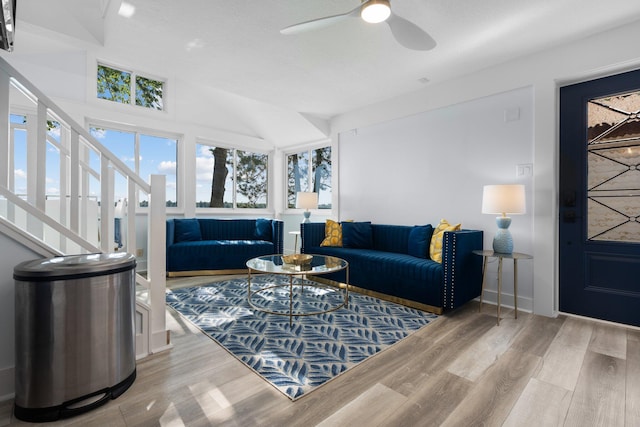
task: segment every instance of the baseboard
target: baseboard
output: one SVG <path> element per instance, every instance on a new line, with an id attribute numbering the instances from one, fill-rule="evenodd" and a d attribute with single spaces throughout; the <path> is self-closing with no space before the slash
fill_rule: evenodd
<path id="1" fill-rule="evenodd" d="M 142 360 L 151 355 L 151 354 L 147 352 L 148 353 L 144 353 L 136 354 L 135 359 L 137 361 L 138 361 Z"/>
<path id="2" fill-rule="evenodd" d="M 0 401 L 4 401 L 9 400 L 15 397 L 15 367 L 10 367 L 1 369 L 0 370 Z"/>
<path id="3" fill-rule="evenodd" d="M 533 312 L 533 299 L 519 296 L 518 299 L 518 311 Z M 483 303 L 489 303 L 487 304 L 497 305 L 497 291 L 485 289 L 483 299 Z M 514 308 L 514 298 L 513 294 L 508 294 L 503 292 L 501 295 L 501 307 L 510 308 Z M 479 298 L 476 299 L 479 301 Z"/>
<path id="4" fill-rule="evenodd" d="M 584 316 L 571 313 L 563 312 L 559 312 L 558 314 L 566 316 L 593 322 L 607 325 L 611 326 L 620 327 L 636 331 L 640 331 L 640 327 L 637 326 L 620 323 L 589 317 Z"/>
<path id="5" fill-rule="evenodd" d="M 155 332 L 151 335 L 149 353 L 153 354 L 171 349 L 173 346 L 170 340 L 170 335 L 169 331 L 162 330 L 164 331 Z"/>

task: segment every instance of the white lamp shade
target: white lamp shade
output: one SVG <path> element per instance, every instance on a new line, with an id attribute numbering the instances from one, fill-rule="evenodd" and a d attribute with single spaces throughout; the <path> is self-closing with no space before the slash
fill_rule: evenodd
<path id="1" fill-rule="evenodd" d="M 482 213 L 487 214 L 522 214 L 526 213 L 525 191 L 524 185 L 485 185 L 483 190 Z"/>
<path id="2" fill-rule="evenodd" d="M 298 192 L 296 196 L 296 208 L 305 209 L 317 209 L 318 205 L 318 194 L 314 192 Z"/>

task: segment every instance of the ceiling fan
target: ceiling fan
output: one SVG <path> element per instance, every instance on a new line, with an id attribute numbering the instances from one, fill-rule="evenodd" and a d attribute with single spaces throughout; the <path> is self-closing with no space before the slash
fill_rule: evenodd
<path id="1" fill-rule="evenodd" d="M 427 33 L 415 24 L 393 13 L 390 6 L 390 0 L 360 0 L 363 1 L 359 6 L 348 12 L 341 14 L 324 17 L 311 20 L 289 26 L 279 31 L 283 34 L 296 34 L 326 27 L 350 18 L 360 17 L 367 22 L 372 23 L 386 22 L 389 26 L 394 37 L 400 44 L 409 49 L 426 51 L 432 49 L 436 46 L 435 40 Z"/>

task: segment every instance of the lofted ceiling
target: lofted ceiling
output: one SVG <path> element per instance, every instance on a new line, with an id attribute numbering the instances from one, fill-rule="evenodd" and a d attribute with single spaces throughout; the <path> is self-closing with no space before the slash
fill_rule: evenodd
<path id="1" fill-rule="evenodd" d="M 68 48 L 69 42 L 97 51 L 102 58 L 162 76 L 168 76 L 225 94 L 235 101 L 229 103 L 247 116 L 243 119 L 258 136 L 284 144 L 318 139 L 326 134 L 326 120 L 340 114 L 506 61 L 640 19 L 640 2 L 629 0 L 391 0 L 394 13 L 410 20 L 429 33 L 438 43 L 435 49 L 428 51 L 409 50 L 396 43 L 387 24 L 368 24 L 357 18 L 349 19 L 329 27 L 297 35 L 281 35 L 279 29 L 302 21 L 347 12 L 360 4 L 359 0 L 31 0 L 19 3 L 15 53 L 19 55 L 45 48 L 28 43 L 27 36 L 21 47 L 20 20 L 29 32 L 42 28 L 62 35 Z M 289 123 L 294 134 L 280 131 Z"/>

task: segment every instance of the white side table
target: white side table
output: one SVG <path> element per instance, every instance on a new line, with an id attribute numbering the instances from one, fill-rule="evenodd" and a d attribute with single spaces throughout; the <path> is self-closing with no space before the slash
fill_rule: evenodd
<path id="1" fill-rule="evenodd" d="M 294 245 L 294 254 L 297 253 L 297 246 L 298 236 L 301 234 L 300 231 L 290 231 L 289 234 L 295 236 Z"/>
<path id="2" fill-rule="evenodd" d="M 474 250 L 473 253 L 484 257 L 483 268 L 483 272 L 482 289 L 480 297 L 480 306 L 479 310 L 481 311 L 486 278 L 486 267 L 488 258 L 492 257 L 498 259 L 498 280 L 497 303 L 497 324 L 499 327 L 500 321 L 501 298 L 502 284 L 502 271 L 503 259 L 512 259 L 514 266 L 514 301 L 515 317 L 517 320 L 517 263 L 518 259 L 531 259 L 534 257 L 527 254 L 515 252 L 510 254 L 502 253 L 498 253 L 491 250 Z"/>

